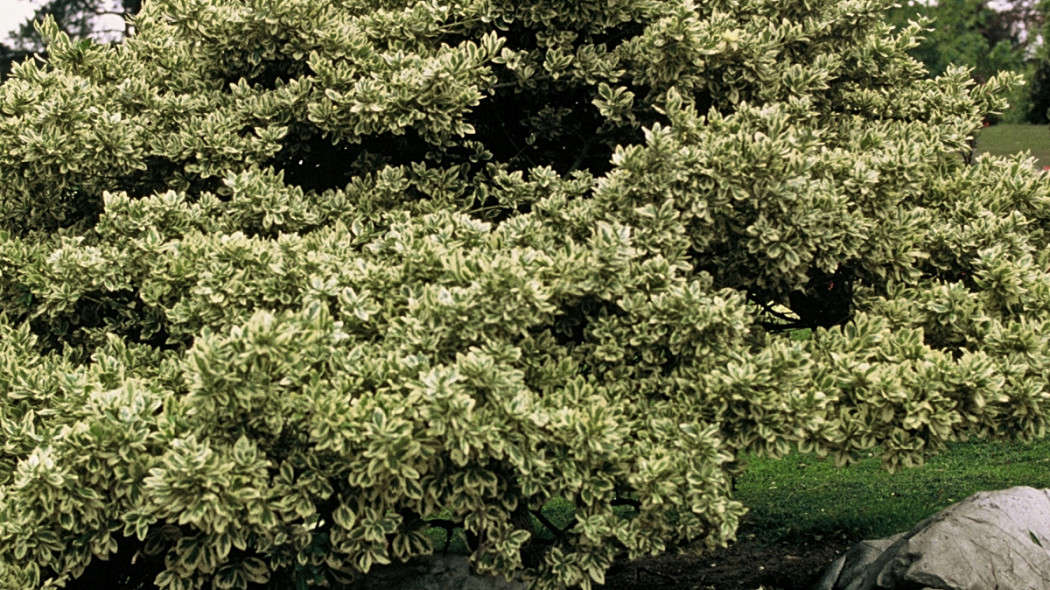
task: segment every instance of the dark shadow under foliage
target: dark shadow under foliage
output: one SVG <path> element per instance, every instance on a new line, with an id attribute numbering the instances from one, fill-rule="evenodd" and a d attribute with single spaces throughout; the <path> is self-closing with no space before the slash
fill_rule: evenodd
<path id="1" fill-rule="evenodd" d="M 790 314 L 776 310 L 771 302 L 782 300 L 781 294 L 749 289 L 747 293 L 748 300 L 762 309 L 766 319 L 761 323 L 770 332 L 781 332 L 822 327 L 827 328 L 848 323 L 853 317 L 853 289 L 858 279 L 853 265 L 842 265 L 831 274 L 813 267 L 809 273 L 809 280 L 804 289 L 793 291 L 787 294 L 787 304 Z"/>
<path id="2" fill-rule="evenodd" d="M 119 537 L 117 552 L 105 560 L 94 559 L 82 575 L 66 585 L 66 590 L 151 590 L 155 588 L 154 580 L 164 569 L 163 559 L 147 557 L 142 551 L 144 544 L 132 538 Z"/>
<path id="3" fill-rule="evenodd" d="M 125 342 L 147 345 L 157 350 L 174 350 L 189 347 L 190 341 L 172 342 L 168 331 L 163 313 L 146 304 L 137 293 L 126 289 L 111 292 L 97 291 L 82 294 L 69 312 L 57 317 L 43 317 L 29 320 L 31 328 L 40 340 L 44 348 L 49 350 L 82 349 L 85 360 L 101 342 L 96 335 L 104 332 L 111 332 L 121 337 Z"/>
<path id="4" fill-rule="evenodd" d="M 300 124 L 292 126 L 283 142 L 283 147 L 269 164 L 279 171 L 283 171 L 285 182 L 306 192 L 314 191 L 318 192 L 345 187 L 352 179 L 378 170 L 387 165 L 423 161 L 432 148 L 413 128 L 406 128 L 402 134 L 385 133 L 368 137 L 360 142 L 335 144 L 323 131 L 312 126 Z"/>
<path id="5" fill-rule="evenodd" d="M 532 96 L 512 91 L 504 91 L 481 103 L 467 119 L 477 129 L 474 138 L 493 154 L 494 161 L 505 162 L 511 170 L 522 170 L 553 163 L 558 174 L 566 175 L 577 170 L 588 170 L 598 177 L 612 169 L 611 156 L 617 144 L 626 145 L 640 143 L 643 139 L 640 129 L 624 128 L 603 128 L 605 120 L 591 103 L 594 99 L 593 92 L 582 88 L 570 87 L 551 91 L 543 104 L 537 104 Z"/>
<path id="6" fill-rule="evenodd" d="M 817 269 L 811 270 L 809 283 L 804 291 L 796 291 L 789 294 L 790 309 L 799 316 L 798 328 L 830 327 L 843 324 L 850 320 L 852 313 L 854 275 L 852 267 L 841 267 L 831 274 Z"/>

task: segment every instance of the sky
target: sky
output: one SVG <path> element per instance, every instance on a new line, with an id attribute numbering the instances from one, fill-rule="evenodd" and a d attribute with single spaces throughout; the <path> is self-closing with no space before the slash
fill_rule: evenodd
<path id="1" fill-rule="evenodd" d="M 0 0 L 0 42 L 8 39 L 8 35 L 33 15 L 38 7 L 46 2 L 46 0 Z M 122 32 L 124 28 L 123 18 L 115 15 L 105 15 L 96 18 L 94 29 L 97 33 L 106 30 Z M 110 10 L 119 10 L 119 3 L 115 0 L 101 2 L 103 8 Z"/>
<path id="2" fill-rule="evenodd" d="M 42 3 L 40 0 L 0 0 L 0 41 L 7 38 L 8 34 L 20 25 L 34 13 L 37 6 Z"/>

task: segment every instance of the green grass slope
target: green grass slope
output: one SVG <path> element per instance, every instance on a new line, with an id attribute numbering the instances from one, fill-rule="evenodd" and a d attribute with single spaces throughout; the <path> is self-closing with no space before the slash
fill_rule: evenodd
<path id="1" fill-rule="evenodd" d="M 1050 488 L 1050 439 L 1031 443 L 975 441 L 951 444 L 946 452 L 929 459 L 923 467 L 906 469 L 891 474 L 882 469 L 877 458 L 867 458 L 850 467 L 836 468 L 833 460 L 795 453 L 781 459 L 749 459 L 745 473 L 739 478 L 736 497 L 751 509 L 744 523 L 750 531 L 769 541 L 798 536 L 839 535 L 855 539 L 884 537 L 907 530 L 923 519 L 978 491 L 1000 489 L 1021 485 Z"/>
<path id="2" fill-rule="evenodd" d="M 1011 155 L 1028 151 L 1036 159 L 1038 168 L 1050 166 L 1050 127 L 1043 125 L 1017 124 L 999 124 L 983 129 L 979 134 L 977 140 L 977 154 L 986 153 L 996 155 Z"/>

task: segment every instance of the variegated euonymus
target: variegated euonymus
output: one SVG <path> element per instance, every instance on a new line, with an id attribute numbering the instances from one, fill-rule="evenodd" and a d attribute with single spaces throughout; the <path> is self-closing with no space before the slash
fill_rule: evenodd
<path id="1" fill-rule="evenodd" d="M 932 81 L 907 53 L 919 29 L 892 30 L 881 21 L 887 0 L 399 0 L 158 0 L 146 3 L 127 42 L 111 47 L 67 38 L 45 23 L 49 58 L 18 65 L 0 96 L 0 589 L 55 588 L 108 558 L 168 589 L 335 586 L 372 566 L 430 552 L 427 518 L 464 526 L 477 570 L 529 578 L 542 588 L 590 586 L 620 553 L 639 557 L 689 542 L 711 547 L 731 539 L 743 507 L 730 496 L 732 464 L 742 451 L 777 454 L 796 446 L 847 459 L 878 444 L 889 468 L 913 464 L 957 436 L 1042 436 L 1047 416 L 1050 313 L 1049 185 L 1028 160 L 960 157 L 1013 78 L 1005 75 L 976 87 L 960 69 Z M 540 509 L 556 496 L 576 506 L 573 526 L 550 532 Z"/>

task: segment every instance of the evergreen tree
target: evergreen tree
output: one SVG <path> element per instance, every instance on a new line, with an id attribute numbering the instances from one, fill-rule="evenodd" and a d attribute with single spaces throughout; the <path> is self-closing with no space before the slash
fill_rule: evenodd
<path id="1" fill-rule="evenodd" d="M 100 18 L 109 17 L 118 17 L 123 20 L 136 14 L 141 10 L 142 0 L 47 0 L 41 4 L 32 17 L 22 24 L 12 36 L 16 46 L 37 49 L 43 49 L 44 40 L 36 28 L 34 23 L 49 17 L 53 19 L 60 30 L 70 36 L 103 40 L 120 39 L 126 36 L 130 31 L 125 25 L 105 28 L 100 24 Z"/>
<path id="2" fill-rule="evenodd" d="M 48 0 L 39 6 L 35 13 L 14 32 L 6 44 L 0 44 L 0 79 L 6 78 L 13 64 L 44 51 L 43 39 L 36 30 L 35 23 L 49 17 L 53 19 L 60 30 L 70 36 L 113 42 L 120 40 L 132 33 L 129 24 L 124 24 L 117 28 L 103 26 L 101 19 L 105 17 L 118 17 L 125 19 L 138 13 L 141 8 L 142 0 Z"/>
<path id="3" fill-rule="evenodd" d="M 1035 68 L 1030 62 L 1042 23 L 1042 13 L 1031 0 L 1018 0 L 1007 3 L 991 3 L 984 0 L 944 0 L 934 3 L 912 0 L 889 9 L 888 20 L 895 25 L 902 28 L 912 21 L 927 23 L 921 41 L 910 53 L 923 63 L 932 76 L 939 76 L 952 67 L 968 67 L 975 81 L 982 83 L 999 72 L 1006 71 L 1024 74 L 1029 79 Z M 1004 117 L 1013 123 L 1029 120 L 1031 107 L 1028 88 L 1017 87 L 1008 97 L 1010 108 Z"/>
<path id="4" fill-rule="evenodd" d="M 1048 32 L 1045 25 L 1041 32 L 1044 43 L 1039 49 L 1034 60 L 1033 71 L 1029 88 L 1031 107 L 1031 121 L 1036 123 L 1045 124 L 1050 122 L 1050 53 L 1045 42 Z M 1040 11 L 1045 15 L 1050 9 L 1050 3 L 1043 0 L 1039 4 Z"/>
<path id="5" fill-rule="evenodd" d="M 1050 123 L 1050 56 L 1041 51 L 1035 63 L 1029 88 L 1030 102 L 1030 114 L 1029 119 L 1032 123 L 1043 124 Z"/>
<path id="6" fill-rule="evenodd" d="M 14 63 L 30 57 L 33 53 L 27 50 L 16 48 L 4 43 L 0 43 L 0 80 L 6 79 Z"/>
<path id="7" fill-rule="evenodd" d="M 152 579 L 163 589 L 335 586 L 372 566 L 431 552 L 428 526 L 463 527 L 478 571 L 528 577 L 540 588 L 591 587 L 618 555 L 643 556 L 687 544 L 711 547 L 730 541 L 744 508 L 730 494 L 735 459 L 744 451 L 776 456 L 794 447 L 832 455 L 842 464 L 877 447 L 889 469 L 913 465 L 959 436 L 1038 438 L 1046 432 L 1050 359 L 1050 184 L 1027 160 L 961 157 L 986 116 L 999 109 L 1016 76 L 1001 73 L 976 86 L 966 69 L 950 68 L 934 80 L 909 53 L 920 31 L 883 22 L 890 0 L 445 0 L 154 0 L 133 20 L 136 34 L 117 46 L 70 38 L 49 18 L 40 29 L 49 58 L 19 63 L 0 95 L 0 589 L 50 588 L 109 569 L 121 573 L 102 588 Z M 550 523 L 541 509 L 555 496 L 575 505 L 572 523 Z"/>
<path id="8" fill-rule="evenodd" d="M 922 62 L 933 76 L 941 75 L 953 66 L 974 68 L 972 74 L 979 83 L 1002 71 L 1019 71 L 1025 60 L 1025 39 L 1021 38 L 1022 28 L 1016 27 L 1014 18 L 1006 18 L 1012 14 L 997 11 L 984 0 L 942 0 L 932 4 L 914 0 L 890 9 L 888 19 L 900 27 L 910 21 L 928 22 L 928 27 L 920 43 L 910 52 Z"/>

